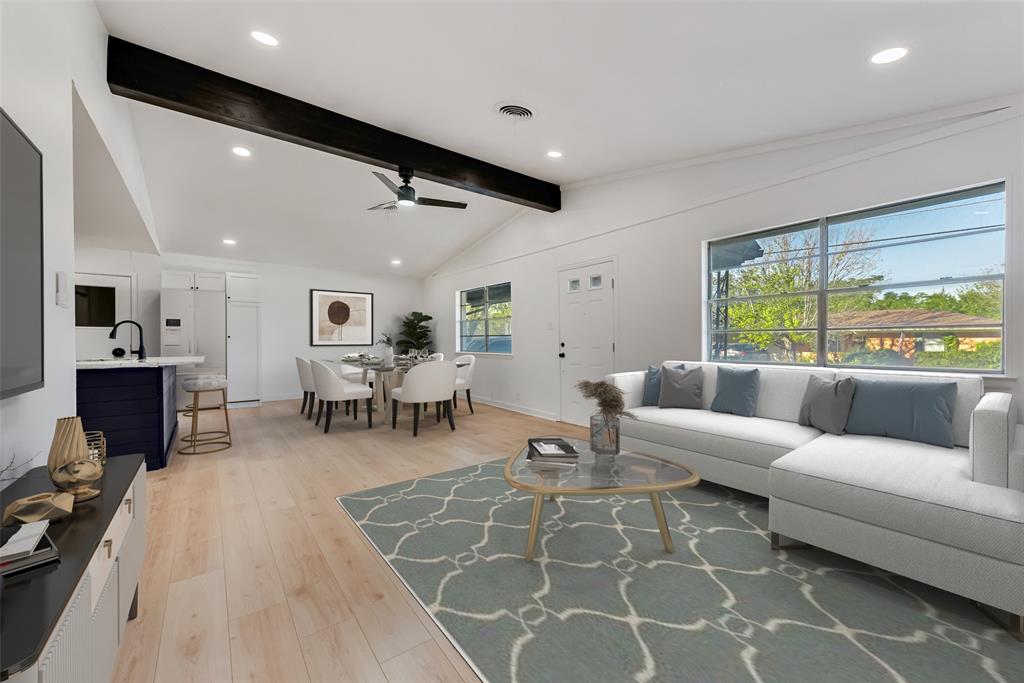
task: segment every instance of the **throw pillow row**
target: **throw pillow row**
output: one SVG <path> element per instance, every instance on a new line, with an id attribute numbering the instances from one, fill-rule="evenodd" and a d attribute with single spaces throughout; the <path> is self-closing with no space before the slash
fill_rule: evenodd
<path id="1" fill-rule="evenodd" d="M 957 388 L 956 383 L 899 381 L 848 378 L 829 380 L 810 374 L 798 417 L 798 424 L 813 427 L 832 434 L 854 434 L 884 436 L 954 448 L 952 420 Z M 701 409 L 703 405 L 703 371 L 701 367 L 686 368 L 682 363 L 676 367 L 648 366 L 642 405 L 663 408 Z M 717 366 L 717 391 L 710 407 L 712 411 L 750 417 L 755 414 L 759 385 L 759 370 L 755 368 L 736 368 Z"/>

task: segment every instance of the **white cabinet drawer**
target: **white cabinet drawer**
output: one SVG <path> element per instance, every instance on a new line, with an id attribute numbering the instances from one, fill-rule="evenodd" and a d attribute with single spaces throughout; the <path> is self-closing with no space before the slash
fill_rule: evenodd
<path id="1" fill-rule="evenodd" d="M 90 608 L 94 611 L 109 576 L 136 511 L 134 489 L 134 485 L 128 489 L 90 562 L 89 569 L 92 587 Z"/>

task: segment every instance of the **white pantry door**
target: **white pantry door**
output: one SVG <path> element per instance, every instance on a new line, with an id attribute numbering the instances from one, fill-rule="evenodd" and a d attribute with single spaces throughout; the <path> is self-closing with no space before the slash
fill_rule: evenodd
<path id="1" fill-rule="evenodd" d="M 583 399 L 574 385 L 581 380 L 600 380 L 614 371 L 614 332 L 615 328 L 614 285 L 615 261 L 607 260 L 595 264 L 559 270 L 558 278 L 560 303 L 559 310 L 561 393 L 560 420 L 574 424 L 587 425 L 591 414 L 595 411 L 595 403 Z"/>

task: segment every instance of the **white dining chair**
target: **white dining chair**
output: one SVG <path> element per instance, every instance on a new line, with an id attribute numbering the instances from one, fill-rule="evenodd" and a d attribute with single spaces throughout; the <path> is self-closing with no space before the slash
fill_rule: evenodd
<path id="1" fill-rule="evenodd" d="M 451 431 L 455 430 L 452 399 L 455 387 L 456 373 L 456 365 L 452 362 L 439 361 L 423 363 L 412 368 L 406 373 L 402 386 L 392 389 L 392 427 L 396 430 L 399 403 L 408 403 L 413 405 L 413 437 L 418 435 L 421 404 L 435 403 L 437 422 L 440 422 L 442 405 L 447 416 Z"/>
<path id="2" fill-rule="evenodd" d="M 472 355 L 465 355 L 454 358 L 457 366 L 457 374 L 455 388 L 453 395 L 453 406 L 457 408 L 457 391 L 465 391 L 466 398 L 471 414 L 475 413 L 471 399 L 471 390 L 476 358 Z"/>
<path id="3" fill-rule="evenodd" d="M 324 432 L 329 432 L 334 409 L 341 401 L 351 401 L 354 419 L 358 419 L 358 401 L 366 399 L 367 427 L 372 429 L 372 403 L 373 391 L 368 385 L 343 381 L 332 368 L 323 362 L 312 360 L 310 364 L 319 403 L 315 425 L 319 425 L 326 403 L 327 411 Z"/>
<path id="4" fill-rule="evenodd" d="M 299 357 L 295 357 L 301 388 L 303 392 L 303 398 L 300 413 L 307 413 L 307 419 L 311 418 L 315 393 L 315 385 L 313 376 L 309 361 Z"/>

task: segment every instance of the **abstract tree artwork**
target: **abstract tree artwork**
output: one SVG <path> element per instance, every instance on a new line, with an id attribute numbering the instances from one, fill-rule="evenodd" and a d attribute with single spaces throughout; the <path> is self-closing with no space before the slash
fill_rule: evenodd
<path id="1" fill-rule="evenodd" d="M 369 346 L 373 344 L 373 293 L 324 290 L 312 289 L 310 293 L 310 345 L 315 346 Z"/>

